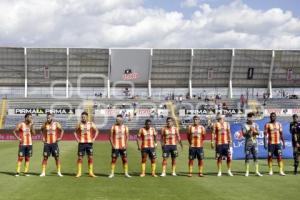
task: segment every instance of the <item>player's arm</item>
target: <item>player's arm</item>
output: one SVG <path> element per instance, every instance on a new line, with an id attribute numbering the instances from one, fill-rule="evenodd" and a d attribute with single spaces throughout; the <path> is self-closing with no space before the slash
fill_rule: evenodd
<path id="1" fill-rule="evenodd" d="M 154 139 L 154 143 L 156 149 L 157 146 L 157 133 L 155 129 L 154 130 L 154 137 L 153 135 Z"/>
<path id="2" fill-rule="evenodd" d="M 165 145 L 164 140 L 165 135 L 164 134 L 165 129 L 163 127 L 161 130 L 161 145 L 162 149 L 164 145 Z"/>
<path id="3" fill-rule="evenodd" d="M 19 130 L 21 125 L 19 122 L 19 125 L 18 123 L 13 131 L 13 134 L 17 140 L 21 141 L 21 139 L 18 135 L 17 133 Z"/>
<path id="4" fill-rule="evenodd" d="M 264 128 L 264 148 L 267 149 L 267 145 L 268 145 L 267 141 L 268 131 L 268 124 L 266 124 Z"/>
<path id="5" fill-rule="evenodd" d="M 46 143 L 44 142 L 46 142 L 45 133 L 45 122 L 41 127 L 41 132 L 40 133 L 42 137 L 42 142 Z"/>
<path id="6" fill-rule="evenodd" d="M 190 147 L 191 144 L 191 127 L 189 124 L 187 131 L 187 137 L 188 141 Z"/>
<path id="7" fill-rule="evenodd" d="M 182 149 L 183 149 L 183 146 L 180 135 L 179 130 L 180 129 L 176 128 L 176 133 L 177 139 Z"/>
<path id="8" fill-rule="evenodd" d="M 230 147 L 232 146 L 232 142 L 231 133 L 230 124 L 228 123 L 227 129 L 228 139 L 228 143 Z"/>
<path id="9" fill-rule="evenodd" d="M 62 140 L 64 133 L 64 129 L 63 131 L 62 127 L 60 123 L 57 123 L 57 129 L 58 129 L 60 133 L 60 137 L 57 139 L 58 141 Z"/>
<path id="10" fill-rule="evenodd" d="M 113 144 L 113 138 L 114 130 L 114 126 L 112 126 L 110 134 L 110 136 L 109 140 L 113 149 L 115 149 L 115 148 Z"/>
<path id="11" fill-rule="evenodd" d="M 75 129 L 74 134 L 76 140 L 79 144 L 79 139 L 77 134 L 80 128 L 80 123 L 78 123 Z"/>
<path id="12" fill-rule="evenodd" d="M 282 125 L 280 123 L 280 128 L 279 132 L 280 134 L 280 138 L 282 142 L 282 146 L 284 150 L 285 148 L 285 143 L 283 135 Z"/>
<path id="13" fill-rule="evenodd" d="M 127 126 L 126 125 L 125 132 L 126 139 L 125 144 L 125 148 L 126 150 L 128 146 L 129 136 L 129 130 Z"/>
<path id="14" fill-rule="evenodd" d="M 95 123 L 92 123 L 92 128 L 94 129 L 95 133 L 93 140 L 93 143 L 95 141 L 98 136 L 99 132 L 98 128 L 97 128 Z"/>
<path id="15" fill-rule="evenodd" d="M 257 124 L 256 123 L 252 131 L 253 135 L 255 136 L 259 135 L 259 129 Z"/>
<path id="16" fill-rule="evenodd" d="M 141 150 L 139 141 L 142 133 L 142 129 L 140 129 L 137 135 L 136 139 L 138 150 Z"/>
<path id="17" fill-rule="evenodd" d="M 32 135 L 36 135 L 36 133 L 35 128 L 33 123 L 31 123 L 30 126 L 30 131 Z"/>
<path id="18" fill-rule="evenodd" d="M 211 148 L 214 149 L 215 143 L 214 145 L 215 138 L 215 134 L 216 130 L 214 129 L 216 129 L 216 125 L 214 123 L 212 127 L 211 140 Z"/>

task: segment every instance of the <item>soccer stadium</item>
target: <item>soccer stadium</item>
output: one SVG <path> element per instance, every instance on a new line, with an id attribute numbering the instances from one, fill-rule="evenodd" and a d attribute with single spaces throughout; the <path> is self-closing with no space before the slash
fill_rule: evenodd
<path id="1" fill-rule="evenodd" d="M 112 48 L 99 44 L 76 47 L 72 45 L 25 45 L 21 42 L 12 45 L 0 45 L 0 199 L 71 199 L 75 200 L 96 199 L 129 199 L 133 200 L 162 199 L 255 199 L 298 199 L 299 195 L 300 125 L 298 118 L 300 111 L 300 50 L 291 48 L 237 48 L 233 45 L 229 48 L 202 47 L 194 48 L 165 47 L 150 48 L 125 46 L 118 47 L 111 41 Z M 181 7 L 191 9 L 196 1 L 187 0 Z M 240 5 L 244 1 L 234 1 L 227 9 Z M 203 13 L 210 12 L 208 8 L 202 8 Z M 299 26 L 299 18 L 295 24 Z"/>

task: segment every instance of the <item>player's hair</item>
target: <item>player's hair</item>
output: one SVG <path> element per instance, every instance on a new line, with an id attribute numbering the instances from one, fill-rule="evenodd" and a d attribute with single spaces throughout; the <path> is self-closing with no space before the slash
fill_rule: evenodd
<path id="1" fill-rule="evenodd" d="M 119 118 L 117 117 L 123 118 L 123 115 L 119 114 L 115 117 Z"/>
<path id="2" fill-rule="evenodd" d="M 249 112 L 247 115 L 247 117 L 251 118 L 252 116 L 253 118 L 254 114 L 253 112 Z"/>
<path id="3" fill-rule="evenodd" d="M 148 122 L 149 123 L 153 122 L 149 119 L 146 119 L 145 122 L 145 126 Z"/>
<path id="4" fill-rule="evenodd" d="M 270 115 L 271 117 L 271 115 L 275 115 L 276 117 L 276 113 L 275 112 L 271 112 Z"/>
<path id="5" fill-rule="evenodd" d="M 294 115 L 291 117 L 296 118 L 299 116 L 297 114 L 292 114 Z"/>
<path id="6" fill-rule="evenodd" d="M 85 111 L 81 113 L 81 115 L 85 115 L 88 116 L 88 113 Z"/>
<path id="7" fill-rule="evenodd" d="M 193 120 L 197 118 L 199 119 L 199 116 L 195 115 L 194 117 L 193 115 Z"/>
<path id="8" fill-rule="evenodd" d="M 54 115 L 50 112 L 47 112 L 46 115 L 49 116 L 50 115 Z"/>
<path id="9" fill-rule="evenodd" d="M 26 113 L 24 117 L 25 118 L 29 117 L 27 116 L 32 116 L 32 114 L 30 113 Z"/>
<path id="10" fill-rule="evenodd" d="M 166 122 L 171 119 L 173 122 L 173 118 L 171 117 L 167 117 L 166 120 Z"/>

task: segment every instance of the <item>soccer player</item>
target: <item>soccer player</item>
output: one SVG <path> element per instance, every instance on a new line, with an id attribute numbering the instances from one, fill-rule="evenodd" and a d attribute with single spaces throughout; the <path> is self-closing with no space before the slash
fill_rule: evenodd
<path id="1" fill-rule="evenodd" d="M 300 148 L 299 150 L 300 134 L 300 123 L 298 121 L 298 115 L 296 114 L 293 115 L 293 120 L 290 124 L 290 132 L 292 136 L 293 155 L 294 159 L 294 172 L 295 176 L 297 174 L 297 170 L 299 163 L 299 156 Z"/>
<path id="2" fill-rule="evenodd" d="M 173 124 L 173 118 L 171 117 L 167 117 L 166 121 L 167 125 L 161 129 L 161 142 L 163 154 L 162 171 L 161 177 L 165 177 L 166 175 L 167 159 L 171 154 L 172 162 L 172 176 L 177 176 L 176 173 L 176 157 L 178 157 L 177 144 L 177 140 L 183 150 L 183 147 L 180 136 L 178 128 L 176 128 Z"/>
<path id="3" fill-rule="evenodd" d="M 193 166 L 193 162 L 196 157 L 198 160 L 199 177 L 203 177 L 203 161 L 204 157 L 203 144 L 206 131 L 204 127 L 200 124 L 200 119 L 198 116 L 194 116 L 193 119 L 193 124 L 188 126 L 187 137 L 189 144 L 189 170 L 188 177 L 192 177 Z"/>
<path id="4" fill-rule="evenodd" d="M 285 146 L 285 142 L 283 136 L 281 123 L 277 122 L 276 119 L 276 115 L 273 111 L 270 115 L 270 122 L 269 122 L 265 124 L 264 133 L 264 148 L 269 150 L 268 151 L 268 157 L 269 175 L 273 175 L 272 162 L 273 155 L 274 156 L 276 156 L 280 170 L 279 174 L 282 176 L 286 176 L 283 170 L 282 151 L 282 147 L 284 150 Z"/>
<path id="5" fill-rule="evenodd" d="M 216 156 L 217 160 L 218 172 L 217 176 L 222 176 L 222 158 L 226 156 L 227 162 L 228 174 L 229 176 L 233 176 L 232 172 L 231 171 L 231 153 L 230 148 L 232 144 L 231 136 L 230 125 L 229 123 L 224 121 L 224 118 L 219 112 L 216 117 L 217 121 L 217 122 L 213 124 L 212 136 L 211 141 L 211 145 L 212 149 L 216 147 Z"/>
<path id="6" fill-rule="evenodd" d="M 142 172 L 140 175 L 140 177 L 144 177 L 145 176 L 145 172 L 147 156 L 149 156 L 149 158 L 151 161 L 151 173 L 153 177 L 157 177 L 156 173 L 155 175 L 156 163 L 156 159 L 157 155 L 156 154 L 155 149 L 157 145 L 157 135 L 156 131 L 152 126 L 151 128 L 152 123 L 150 119 L 147 119 L 145 122 L 145 127 L 141 128 L 138 133 L 137 138 L 137 142 L 138 150 L 141 151 L 142 160 L 141 164 Z M 139 140 L 143 140 L 142 141 L 141 147 L 139 141 Z"/>
<path id="7" fill-rule="evenodd" d="M 32 156 L 32 135 L 35 135 L 35 130 L 31 113 L 26 113 L 25 116 L 25 120 L 22 122 L 17 124 L 17 125 L 13 132 L 14 135 L 20 143 L 19 144 L 18 156 L 17 167 L 15 176 L 18 177 L 20 174 L 21 165 L 24 158 L 25 156 L 25 165 L 24 174 L 25 176 L 29 176 L 28 172 L 29 170 L 30 157 Z"/>
<path id="8" fill-rule="evenodd" d="M 294 132 L 294 139 L 293 139 L 295 143 L 294 146 L 295 146 L 294 153 L 295 151 L 294 167 L 294 173 L 296 176 L 298 172 L 297 171 L 299 163 L 300 155 L 300 127 L 299 122 L 296 129 Z"/>
<path id="9" fill-rule="evenodd" d="M 58 142 L 62 139 L 64 131 L 63 130 L 59 122 L 53 121 L 53 117 L 51 113 L 47 113 L 47 118 L 46 122 L 42 125 L 41 129 L 42 139 L 44 144 L 43 157 L 44 157 L 42 163 L 42 172 L 40 176 L 43 177 L 45 176 L 46 169 L 48 158 L 48 157 L 52 155 L 55 159 L 57 170 L 57 175 L 61 177 L 63 176 L 61 173 L 61 165 L 59 157 L 59 151 Z"/>
<path id="10" fill-rule="evenodd" d="M 111 130 L 110 141 L 112 148 L 112 154 L 111 169 L 111 173 L 108 178 L 113 178 L 114 176 L 115 165 L 118 157 L 121 156 L 122 160 L 125 177 L 129 178 L 131 177 L 128 173 L 128 169 L 127 150 L 129 136 L 129 132 L 128 127 L 123 124 L 123 116 L 119 114 L 116 118 L 116 123 L 112 126 Z"/>
<path id="11" fill-rule="evenodd" d="M 96 177 L 93 172 L 93 143 L 96 139 L 98 135 L 98 130 L 96 126 L 93 122 L 89 121 L 88 120 L 88 113 L 86 112 L 82 112 L 81 117 L 81 122 L 79 122 L 75 130 L 74 135 L 78 143 L 78 161 L 77 159 L 78 171 L 76 177 L 77 178 L 81 177 L 83 157 L 84 157 L 86 152 L 88 158 L 88 164 L 89 176 L 92 177 Z"/>
<path id="12" fill-rule="evenodd" d="M 258 149 L 257 142 L 257 138 L 256 138 L 259 134 L 259 129 L 257 124 L 253 122 L 253 119 L 254 113 L 251 112 L 247 114 L 247 121 L 242 127 L 242 132 L 245 139 L 245 159 L 246 171 L 245 176 L 248 177 L 249 175 L 249 164 L 250 156 L 252 155 L 255 165 L 255 172 L 257 176 L 262 176 L 259 171 L 259 168 L 257 158 L 257 147 Z"/>

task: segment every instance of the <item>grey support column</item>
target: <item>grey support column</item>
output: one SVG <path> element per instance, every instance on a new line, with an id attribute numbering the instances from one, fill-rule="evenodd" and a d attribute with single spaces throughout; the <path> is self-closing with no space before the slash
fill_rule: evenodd
<path id="1" fill-rule="evenodd" d="M 69 48 L 66 49 L 67 59 L 66 74 L 66 98 L 69 98 Z"/>
<path id="2" fill-rule="evenodd" d="M 235 49 L 232 49 L 232 56 L 231 61 L 230 74 L 229 79 L 228 94 L 228 98 L 231 99 L 233 98 L 232 85 L 233 72 L 234 68 L 235 54 Z"/>
<path id="3" fill-rule="evenodd" d="M 107 85 L 107 98 L 110 98 L 111 97 L 110 92 L 110 80 L 111 66 L 111 49 L 109 49 L 108 65 L 108 70 Z"/>
<path id="4" fill-rule="evenodd" d="M 191 100 L 193 96 L 192 87 L 192 78 L 193 64 L 194 53 L 194 49 L 191 49 L 191 54 L 190 63 L 189 78 L 189 94 Z"/>
<path id="5" fill-rule="evenodd" d="M 24 68 L 25 72 L 24 70 L 25 74 L 25 83 L 24 88 L 25 86 L 24 91 L 24 97 L 27 98 L 28 92 L 28 84 L 27 80 L 28 76 L 27 71 L 28 71 L 27 67 L 28 69 L 27 64 L 27 48 L 24 48 Z"/>
<path id="6" fill-rule="evenodd" d="M 273 97 L 272 92 L 272 74 L 274 66 L 275 55 L 275 51 L 273 50 L 272 50 L 272 55 L 270 67 L 268 82 L 268 88 L 269 98 L 272 98 Z"/>
<path id="7" fill-rule="evenodd" d="M 148 97 L 151 97 L 152 95 L 152 91 L 151 80 L 152 66 L 153 53 L 153 49 L 151 49 L 150 52 L 150 61 L 149 65 L 148 78 Z"/>

